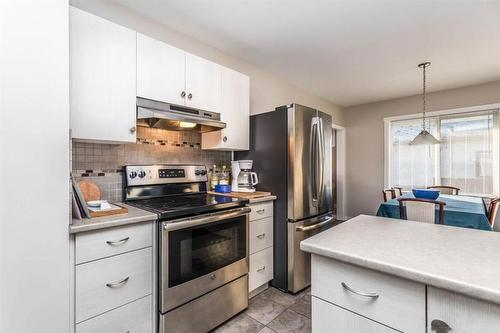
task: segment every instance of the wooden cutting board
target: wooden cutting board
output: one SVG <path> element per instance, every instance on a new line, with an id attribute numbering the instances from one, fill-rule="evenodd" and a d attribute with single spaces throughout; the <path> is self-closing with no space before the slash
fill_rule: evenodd
<path id="1" fill-rule="evenodd" d="M 83 195 L 85 202 L 99 200 L 101 199 L 101 192 L 97 184 L 89 180 L 80 180 L 78 184 Z"/>
<path id="2" fill-rule="evenodd" d="M 212 194 L 239 198 L 248 199 L 253 199 L 265 197 L 273 195 L 270 193 L 272 192 L 256 191 L 251 193 L 243 192 L 220 193 L 210 191 L 209 193 Z"/>

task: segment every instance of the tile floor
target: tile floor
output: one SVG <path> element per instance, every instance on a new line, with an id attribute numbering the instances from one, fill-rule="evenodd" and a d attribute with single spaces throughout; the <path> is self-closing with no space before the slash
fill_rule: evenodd
<path id="1" fill-rule="evenodd" d="M 282 292 L 275 288 L 271 287 L 249 300 L 249 308 L 214 330 L 213 333 L 280 333 L 284 332 L 291 333 L 307 333 L 311 332 L 311 297 L 309 288 L 295 295 L 287 294 Z"/>

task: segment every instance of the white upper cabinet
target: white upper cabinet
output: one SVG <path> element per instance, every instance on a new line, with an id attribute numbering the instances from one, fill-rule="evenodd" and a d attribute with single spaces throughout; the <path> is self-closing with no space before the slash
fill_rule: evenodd
<path id="1" fill-rule="evenodd" d="M 233 70 L 221 66 L 221 91 L 220 89 L 221 103 L 220 112 L 222 121 L 226 122 L 227 127 L 220 131 L 205 133 L 202 136 L 202 149 L 237 150 L 249 150 L 249 103 L 250 84 L 249 77 Z"/>
<path id="2" fill-rule="evenodd" d="M 186 53 L 186 106 L 214 112 L 220 112 L 221 74 L 221 66 L 192 54 Z"/>
<path id="3" fill-rule="evenodd" d="M 70 6 L 70 104 L 72 138 L 93 141 L 116 142 L 136 142 L 135 128 L 136 118 L 136 32 L 76 8 Z"/>
<path id="4" fill-rule="evenodd" d="M 169 45 L 138 33 L 137 36 L 137 96 L 154 100 L 166 102 L 179 105 L 185 105 L 186 97 L 185 85 L 186 57 L 185 52 Z"/>

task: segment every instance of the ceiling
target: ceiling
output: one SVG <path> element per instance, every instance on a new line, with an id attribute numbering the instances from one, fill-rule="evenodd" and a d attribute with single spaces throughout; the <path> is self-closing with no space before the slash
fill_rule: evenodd
<path id="1" fill-rule="evenodd" d="M 427 60 L 432 62 L 429 72 L 429 90 L 434 91 L 470 85 L 500 79 L 500 1 L 428 0 L 343 0 L 172 0 L 112 0 L 136 12 L 215 47 L 223 52 L 253 64 L 283 78 L 304 89 L 342 106 L 347 106 L 417 94 L 421 91 L 421 72 L 417 67 L 417 63 Z"/>

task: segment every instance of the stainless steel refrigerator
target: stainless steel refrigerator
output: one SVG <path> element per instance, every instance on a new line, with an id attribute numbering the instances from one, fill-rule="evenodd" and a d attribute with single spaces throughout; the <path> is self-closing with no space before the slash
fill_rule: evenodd
<path id="1" fill-rule="evenodd" d="M 310 256 L 300 249 L 300 241 L 332 226 L 333 222 L 332 207 L 333 207 L 331 170 L 332 166 L 331 150 L 332 142 L 332 120 L 330 115 L 317 110 L 296 104 L 277 107 L 274 111 L 250 116 L 250 152 L 235 152 L 235 159 L 253 159 L 253 170 L 258 174 L 260 183 L 257 188 L 277 195 L 274 208 L 274 278 L 270 284 L 283 290 L 295 293 L 310 285 Z"/>

